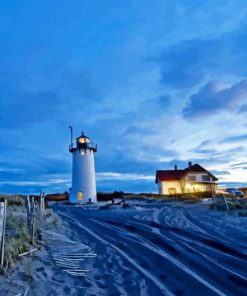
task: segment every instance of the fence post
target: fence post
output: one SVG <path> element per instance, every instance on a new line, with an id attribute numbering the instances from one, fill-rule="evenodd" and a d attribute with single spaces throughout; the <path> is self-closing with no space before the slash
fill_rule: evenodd
<path id="1" fill-rule="evenodd" d="M 43 214 L 44 216 L 45 214 L 45 194 L 43 190 L 42 202 Z"/>
<path id="2" fill-rule="evenodd" d="M 29 195 L 27 195 L 25 201 L 26 208 L 27 212 L 27 226 L 29 234 L 30 234 L 31 230 L 31 211 L 30 200 Z"/>
<path id="3" fill-rule="evenodd" d="M 4 253 L 5 237 L 5 232 L 6 220 L 7 204 L 7 199 L 4 199 L 3 212 L 2 230 L 1 239 L 1 262 L 0 262 L 3 267 L 4 261 Z"/>
<path id="4" fill-rule="evenodd" d="M 34 244 L 34 235 L 35 229 L 34 224 L 35 220 L 34 222 L 35 218 L 34 220 L 35 211 L 34 198 L 34 196 L 32 197 L 31 206 L 31 228 L 32 240 L 32 244 Z"/>
<path id="5" fill-rule="evenodd" d="M 212 198 L 214 210 L 217 210 L 217 198 L 215 194 L 213 192 L 212 194 Z"/>
<path id="6" fill-rule="evenodd" d="M 43 190 L 41 190 L 40 195 L 39 208 L 40 212 L 40 216 L 42 216 L 43 215 L 42 210 L 42 202 Z"/>
<path id="7" fill-rule="evenodd" d="M 45 195 L 42 189 L 40 196 L 40 212 L 41 216 L 44 216 L 45 212 L 45 205 L 44 198 L 45 200 Z"/>
<path id="8" fill-rule="evenodd" d="M 230 212 L 228 203 L 227 202 L 226 198 L 224 194 L 222 194 L 222 198 L 224 203 L 226 207 L 227 213 L 229 213 Z"/>
<path id="9" fill-rule="evenodd" d="M 34 197 L 29 198 L 31 197 L 28 194 L 26 199 L 27 217 L 27 224 L 29 233 L 32 237 L 32 244 L 34 244 L 34 234 L 35 230 L 34 225 L 34 220 L 35 210 Z"/>

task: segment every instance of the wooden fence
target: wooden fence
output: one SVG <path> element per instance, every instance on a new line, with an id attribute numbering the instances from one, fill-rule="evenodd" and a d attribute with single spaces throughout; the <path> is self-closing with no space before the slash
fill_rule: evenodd
<path id="1" fill-rule="evenodd" d="M 45 214 L 45 196 L 43 192 L 42 191 L 40 195 L 40 199 L 39 203 L 36 202 L 34 197 L 29 197 L 31 196 L 27 195 L 26 200 L 27 220 L 27 225 L 29 233 L 32 238 L 32 244 L 34 244 L 34 241 L 37 234 L 37 231 L 40 225 L 40 220 Z"/>

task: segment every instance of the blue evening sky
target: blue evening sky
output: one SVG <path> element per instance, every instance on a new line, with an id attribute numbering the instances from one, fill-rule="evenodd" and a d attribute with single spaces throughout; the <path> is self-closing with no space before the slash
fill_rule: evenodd
<path id="1" fill-rule="evenodd" d="M 68 150 L 70 138 L 68 125 L 72 125 L 77 136 L 83 130 L 98 146 L 98 151 L 95 155 L 98 191 L 122 190 L 136 192 L 156 192 L 154 180 L 156 169 L 170 169 L 176 164 L 183 169 L 189 160 L 200 164 L 215 173 L 223 185 L 247 185 L 247 4 L 246 0 L 180 1 L 173 0 L 127 1 L 6 1 L 0 0 L 0 192 L 37 192 L 42 188 L 47 192 L 62 192 L 69 189 L 71 182 L 71 156 Z"/>

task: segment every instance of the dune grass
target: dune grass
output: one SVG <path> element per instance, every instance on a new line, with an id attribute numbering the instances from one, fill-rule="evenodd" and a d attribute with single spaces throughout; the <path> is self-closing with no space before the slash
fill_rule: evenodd
<path id="1" fill-rule="evenodd" d="M 27 231 L 26 220 L 24 217 L 14 217 L 13 214 L 12 215 L 8 215 L 6 221 L 6 228 L 5 249 L 5 261 L 11 266 L 13 266 L 18 257 L 18 255 L 29 250 L 30 246 L 31 238 Z"/>

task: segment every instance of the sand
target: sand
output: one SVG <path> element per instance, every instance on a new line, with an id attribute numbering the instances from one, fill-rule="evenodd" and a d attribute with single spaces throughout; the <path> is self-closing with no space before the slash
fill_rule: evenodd
<path id="1" fill-rule="evenodd" d="M 86 259 L 80 263 L 81 268 L 88 269 L 84 277 L 71 276 L 67 273 L 55 262 L 54 257 L 58 249 L 60 253 L 65 249 L 60 243 L 49 240 L 46 246 L 41 248 L 35 255 L 23 258 L 11 272 L 8 279 L 0 279 L 2 288 L 0 295 L 6 295 L 8 284 L 12 281 L 20 281 L 30 287 L 30 295 L 105 295 L 109 296 L 126 295 L 140 296 L 177 295 L 246 295 L 247 283 L 247 218 L 208 209 L 210 201 L 194 204 L 188 204 L 181 202 L 147 199 L 143 200 L 133 199 L 128 201 L 130 206 L 126 208 L 119 206 L 106 207 L 102 208 L 100 204 L 96 206 L 54 206 L 53 210 L 61 217 L 54 223 L 51 217 L 47 219 L 45 228 L 66 238 L 77 246 L 86 245 L 98 256 Z M 32 271 L 30 276 L 30 265 Z"/>

